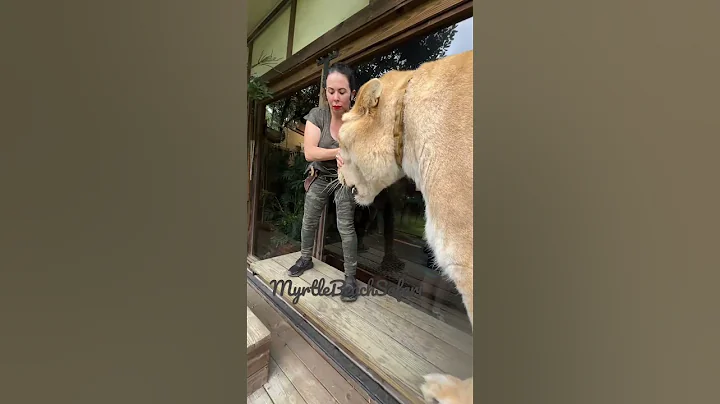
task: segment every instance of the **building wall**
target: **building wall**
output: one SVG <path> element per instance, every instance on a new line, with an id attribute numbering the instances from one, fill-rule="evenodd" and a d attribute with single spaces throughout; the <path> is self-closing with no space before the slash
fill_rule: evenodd
<path id="1" fill-rule="evenodd" d="M 296 18 L 293 42 L 293 54 L 297 52 L 360 10 L 369 5 L 369 0 L 297 0 Z"/>
<path id="2" fill-rule="evenodd" d="M 253 41 L 252 48 L 252 64 L 256 64 L 262 55 L 271 55 L 276 58 L 276 64 L 286 59 L 288 42 L 288 37 L 290 21 L 290 7 L 288 4 L 267 27 L 265 27 L 258 37 Z M 251 75 L 260 76 L 272 68 L 268 66 L 257 66 L 251 70 Z"/>
<path id="3" fill-rule="evenodd" d="M 368 0 L 297 0 L 292 53 L 296 53 L 333 28 L 370 4 Z M 291 5 L 287 4 L 277 17 L 270 22 L 253 42 L 252 47 L 252 64 L 257 63 L 261 55 L 274 55 L 276 64 L 286 60 L 291 11 Z M 251 75 L 260 76 L 272 68 L 268 66 L 258 66 L 252 69 Z"/>
<path id="4" fill-rule="evenodd" d="M 282 145 L 289 150 L 295 151 L 299 149 L 300 150 L 304 150 L 304 137 L 299 133 L 289 129 L 285 128 L 285 133 L 286 137 Z"/>
<path id="5" fill-rule="evenodd" d="M 255 1 L 248 4 L 246 11 L 248 14 L 248 24 L 247 28 L 249 33 L 253 31 L 261 24 L 264 19 L 277 5 L 284 0 L 264 0 L 262 1 Z"/>

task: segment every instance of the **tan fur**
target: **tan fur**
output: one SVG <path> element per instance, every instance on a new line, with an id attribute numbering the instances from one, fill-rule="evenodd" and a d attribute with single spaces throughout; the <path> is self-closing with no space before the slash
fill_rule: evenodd
<path id="1" fill-rule="evenodd" d="M 470 51 L 424 64 L 414 71 L 392 71 L 377 79 L 372 79 L 359 89 L 355 106 L 345 114 L 339 136 L 340 152 L 344 165 L 339 170 L 339 180 L 344 186 L 356 188 L 355 200 L 360 205 L 369 205 L 379 192 L 406 175 L 413 180 L 423 195 L 426 205 L 426 237 L 439 265 L 443 271 L 456 285 L 461 294 L 472 326 L 473 313 L 473 55 Z M 472 378 L 462 381 L 451 375 L 427 375 L 421 388 L 427 401 L 437 400 L 440 404 L 459 404 L 472 403 Z M 395 118 L 399 106 L 403 107 L 402 134 L 402 166 L 396 164 L 394 132 L 397 128 Z"/>

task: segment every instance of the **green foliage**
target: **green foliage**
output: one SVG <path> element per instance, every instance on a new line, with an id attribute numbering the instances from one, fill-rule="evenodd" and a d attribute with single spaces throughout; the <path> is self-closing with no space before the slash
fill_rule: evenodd
<path id="1" fill-rule="evenodd" d="M 248 86 L 248 96 L 250 100 L 257 101 L 262 101 L 268 99 L 272 97 L 272 93 L 269 88 L 266 82 L 262 80 L 258 77 L 250 76 Z"/>
<path id="2" fill-rule="evenodd" d="M 294 121 L 304 122 L 304 116 L 313 108 L 317 106 L 320 93 L 320 84 L 316 83 L 298 91 L 290 96 L 273 102 L 267 105 L 266 118 L 268 127 L 278 130 L 290 124 Z"/>
<path id="3" fill-rule="evenodd" d="M 272 251 L 268 254 L 275 255 L 280 254 L 283 249 L 301 240 L 301 233 L 305 192 L 303 186 L 305 175 L 306 162 L 302 153 L 293 152 L 268 144 L 268 152 L 264 158 L 262 171 L 267 174 L 267 180 L 260 195 L 262 207 L 262 222 L 271 224 L 274 229 L 270 242 Z M 389 52 L 366 61 L 356 67 L 358 86 L 393 69 L 414 69 L 424 62 L 443 57 L 454 38 L 457 26 L 453 25 L 424 36 L 412 39 Z M 294 121 L 304 121 L 303 117 L 314 107 L 318 106 L 318 98 L 322 90 L 317 82 L 289 96 L 266 105 L 266 126 L 279 131 L 284 127 L 292 125 Z M 264 101 L 274 97 L 266 83 L 258 77 L 250 76 L 249 81 L 249 99 L 255 101 Z M 401 206 L 405 203 L 406 187 L 399 183 L 392 191 L 393 206 Z M 397 223 L 398 228 L 421 236 L 423 221 L 413 223 Z M 279 59 L 261 55 L 256 65 L 272 66 Z"/>
<path id="4" fill-rule="evenodd" d="M 248 87 L 248 99 L 252 101 L 263 101 L 272 97 L 272 93 L 269 88 L 266 81 L 262 80 L 258 77 L 251 74 L 249 78 Z M 272 54 L 268 55 L 264 55 L 262 51 L 257 63 L 251 66 L 251 69 L 260 66 L 267 66 L 271 68 L 279 62 L 279 58 L 272 56 Z"/>
<path id="5" fill-rule="evenodd" d="M 269 152 L 266 157 L 264 170 L 268 174 L 268 184 L 261 190 L 262 222 L 271 223 L 278 231 L 271 238 L 271 249 L 276 250 L 301 239 L 304 197 L 303 183 L 304 179 L 304 159 L 301 154 L 293 153 L 270 145 Z M 248 100 L 260 102 L 272 98 L 273 94 L 265 81 L 256 76 L 250 75 L 248 85 Z M 263 65 L 272 67 L 280 60 L 270 55 L 261 54 L 259 60 L 252 67 Z"/>
<path id="6" fill-rule="evenodd" d="M 304 196 L 305 196 L 303 185 L 305 177 L 305 160 L 302 153 L 293 153 L 277 147 L 270 147 L 267 157 L 266 171 L 269 175 L 268 182 L 261 196 L 263 209 L 263 221 L 272 223 L 276 228 L 290 240 L 300 241 L 303 215 Z M 288 240 L 278 239 L 273 242 L 284 243 Z"/>
<path id="7" fill-rule="evenodd" d="M 423 63 L 444 57 L 454 38 L 457 31 L 457 23 L 424 36 L 413 38 L 400 45 L 389 52 L 375 57 L 361 64 L 356 67 L 356 76 L 359 86 L 376 77 L 379 77 L 391 70 L 409 70 L 416 69 Z"/>

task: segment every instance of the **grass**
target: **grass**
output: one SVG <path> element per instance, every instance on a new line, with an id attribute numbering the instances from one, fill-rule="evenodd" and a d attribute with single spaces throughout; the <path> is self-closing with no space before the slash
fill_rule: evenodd
<path id="1" fill-rule="evenodd" d="M 410 234 L 422 239 L 424 235 L 425 223 L 424 217 L 418 215 L 406 214 L 403 218 L 402 223 L 400 220 L 400 214 L 395 214 L 396 220 L 394 227 L 398 231 Z"/>

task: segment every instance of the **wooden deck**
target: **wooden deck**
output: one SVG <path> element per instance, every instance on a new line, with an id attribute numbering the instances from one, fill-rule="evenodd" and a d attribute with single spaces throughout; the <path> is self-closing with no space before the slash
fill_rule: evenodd
<path id="1" fill-rule="evenodd" d="M 254 392 L 261 388 L 268 381 L 270 352 L 271 334 L 269 330 L 259 318 L 253 313 L 251 308 L 247 307 L 247 359 L 247 388 L 249 394 Z"/>
<path id="2" fill-rule="evenodd" d="M 379 269 L 384 253 L 376 248 L 369 247 L 367 251 L 358 254 L 358 262 L 359 266 L 378 278 L 385 278 L 395 281 L 401 277 L 407 284 L 422 288 L 422 296 L 409 296 L 409 303 L 431 315 L 457 328 L 470 333 L 471 328 L 461 296 L 452 282 L 445 279 L 439 272 L 401 256 L 397 257 L 404 263 L 404 269 L 398 273 L 387 274 Z M 340 242 L 324 246 L 327 251 L 342 258 L 342 246 Z"/>
<path id="3" fill-rule="evenodd" d="M 289 403 L 304 404 L 362 404 L 373 403 L 364 392 L 358 391 L 299 334 L 283 318 L 249 283 L 247 287 L 248 307 L 255 315 L 271 332 L 269 379 L 265 385 L 247 398 L 247 404 L 285 404 Z"/>
<path id="4" fill-rule="evenodd" d="M 296 303 L 292 303 L 294 297 L 286 293 L 281 296 L 340 347 L 369 369 L 379 381 L 390 388 L 404 401 L 410 403 L 424 403 L 419 387 L 423 381 L 422 376 L 429 373 L 449 373 L 463 379 L 472 375 L 472 335 L 450 325 L 390 295 L 360 296 L 356 302 L 342 302 L 338 296 L 314 296 L 308 293 L 300 297 Z M 274 280 L 291 280 L 293 288 L 310 287 L 314 281 L 324 280 L 326 286 L 332 288 L 331 281 L 343 279 L 343 272 L 314 259 L 314 268 L 295 279 L 286 275 L 287 270 L 299 256 L 299 252 L 251 263 L 251 269 L 267 284 Z"/>

